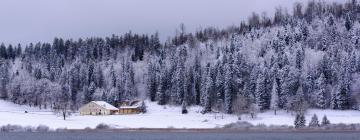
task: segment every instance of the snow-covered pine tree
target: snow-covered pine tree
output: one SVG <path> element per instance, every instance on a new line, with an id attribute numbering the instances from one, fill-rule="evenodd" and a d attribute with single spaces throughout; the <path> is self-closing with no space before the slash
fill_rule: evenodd
<path id="1" fill-rule="evenodd" d="M 195 56 L 195 60 L 194 60 L 195 62 L 194 67 L 193 71 L 194 69 L 194 88 L 195 100 L 195 104 L 198 105 L 200 104 L 201 86 L 202 75 L 201 66 L 200 58 L 197 53 Z"/>
<path id="2" fill-rule="evenodd" d="M 295 128 L 299 128 L 300 124 L 300 114 L 296 114 L 295 118 L 294 123 Z"/>
<path id="3" fill-rule="evenodd" d="M 87 91 L 84 96 L 84 101 L 85 103 L 89 103 L 89 102 L 93 101 L 94 95 L 96 88 L 96 86 L 94 82 L 91 82 L 90 85 L 86 91 Z"/>
<path id="4" fill-rule="evenodd" d="M 320 126 L 318 118 L 316 114 L 314 114 L 311 119 L 310 124 L 309 122 L 309 127 L 319 127 Z"/>
<path id="5" fill-rule="evenodd" d="M 104 82 L 105 80 L 103 72 L 101 66 L 99 65 L 96 70 L 95 77 L 96 86 L 99 88 L 103 88 L 104 86 Z"/>
<path id="6" fill-rule="evenodd" d="M 156 74 L 156 69 L 155 64 L 154 62 L 150 62 L 148 66 L 147 79 L 147 86 L 148 98 L 149 96 L 151 101 L 155 101 L 156 100 L 157 84 L 156 77 L 157 79 Z"/>
<path id="7" fill-rule="evenodd" d="M 9 95 L 8 96 L 7 86 L 9 82 L 10 78 L 9 73 L 9 68 L 7 64 L 3 62 L 2 63 L 1 65 L 0 63 L 0 98 L 3 99 L 8 99 Z"/>
<path id="8" fill-rule="evenodd" d="M 105 92 L 104 90 L 101 96 L 101 100 L 104 101 L 108 102 L 108 97 L 106 93 Z"/>
<path id="9" fill-rule="evenodd" d="M 119 92 L 118 87 L 112 87 L 110 90 L 108 95 L 107 98 L 108 103 L 109 103 L 115 106 L 118 106 L 119 99 L 118 95 L 119 97 Z"/>
<path id="10" fill-rule="evenodd" d="M 306 122 L 305 115 L 303 114 L 301 114 L 300 119 L 300 125 L 302 128 L 306 126 Z"/>
<path id="11" fill-rule="evenodd" d="M 140 107 L 140 112 L 142 113 L 146 113 L 147 111 L 147 107 L 144 101 L 142 101 Z"/>
<path id="12" fill-rule="evenodd" d="M 233 89 L 233 72 L 229 64 L 226 63 L 224 67 L 225 67 L 224 87 L 224 91 L 225 107 L 225 112 L 228 113 L 232 113 L 232 104 L 234 92 Z"/>
<path id="13" fill-rule="evenodd" d="M 300 128 L 304 128 L 306 126 L 306 122 L 305 117 L 303 113 L 299 113 L 301 114 L 297 114 L 295 119 L 294 126 L 295 124 L 295 128 L 299 129 Z"/>
<path id="14" fill-rule="evenodd" d="M 317 90 L 316 95 L 316 106 L 322 109 L 325 109 L 326 107 L 326 88 L 325 77 L 323 73 L 322 73 L 318 79 L 317 78 L 316 85 Z"/>
<path id="15" fill-rule="evenodd" d="M 186 104 L 192 104 L 194 101 L 194 86 L 193 88 L 194 84 L 193 85 L 194 81 L 194 77 L 193 68 L 191 65 L 187 71 L 186 69 L 186 75 L 184 81 L 185 79 L 184 84 L 185 87 L 184 88 L 185 93 L 184 94 L 183 101 L 186 101 Z"/>
<path id="16" fill-rule="evenodd" d="M 278 97 L 279 91 L 279 86 L 276 80 L 274 80 L 271 93 L 271 96 L 270 109 L 274 110 L 274 114 L 276 115 L 276 113 L 279 108 L 279 95 Z"/>
<path id="17" fill-rule="evenodd" d="M 205 87 L 205 92 L 203 93 L 204 107 L 203 111 L 201 112 L 206 113 L 211 112 L 212 102 L 211 103 L 212 99 L 213 85 L 213 80 L 212 80 L 210 72 L 209 71 L 206 78 Z"/>
<path id="18" fill-rule="evenodd" d="M 324 115 L 322 119 L 321 126 L 326 126 L 330 125 L 330 121 L 328 120 L 326 115 Z"/>
<path id="19" fill-rule="evenodd" d="M 112 86 L 110 87 L 114 87 L 113 88 L 117 86 L 117 78 L 116 73 L 114 67 L 114 65 L 111 65 L 110 70 L 110 77 L 109 77 L 111 81 L 110 85 Z"/>
<path id="20" fill-rule="evenodd" d="M 259 72 L 259 75 L 256 77 L 258 77 L 257 81 L 255 94 L 256 94 L 257 99 L 256 99 L 260 109 L 260 110 L 264 111 L 263 110 L 269 109 L 270 103 L 270 98 L 266 92 L 265 77 L 263 73 L 264 72 Z"/>
<path id="21" fill-rule="evenodd" d="M 129 100 L 137 96 L 135 85 L 134 77 L 134 73 L 133 66 L 131 62 L 127 61 L 125 66 L 125 70 L 124 77 L 123 77 L 125 81 L 124 86 L 124 94 L 123 96 L 124 100 Z"/>
<path id="22" fill-rule="evenodd" d="M 178 58 L 175 77 L 173 77 L 176 84 L 176 91 L 175 95 L 176 99 L 174 99 L 175 103 L 180 105 L 181 104 L 183 99 L 184 99 L 185 89 L 185 74 L 186 70 L 185 66 L 186 56 L 186 49 L 185 47 L 181 47 L 178 51 Z"/>

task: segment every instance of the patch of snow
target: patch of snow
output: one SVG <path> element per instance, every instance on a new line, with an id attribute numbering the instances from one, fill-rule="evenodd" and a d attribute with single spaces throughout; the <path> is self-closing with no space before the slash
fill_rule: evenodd
<path id="1" fill-rule="evenodd" d="M 0 100 L 0 126 L 10 124 L 26 126 L 31 126 L 46 125 L 53 129 L 59 128 L 78 129 L 82 129 L 87 127 L 94 128 L 99 124 L 102 123 L 108 124 L 116 128 L 212 128 L 221 127 L 227 124 L 237 122 L 237 116 L 224 114 L 223 119 L 222 119 L 220 114 L 201 114 L 202 107 L 196 106 L 188 107 L 188 114 L 181 114 L 181 107 L 169 106 L 170 105 L 163 106 L 157 105 L 155 102 L 145 101 L 147 107 L 147 113 L 143 114 L 121 115 L 97 116 L 82 116 L 76 113 L 64 120 L 61 116 L 57 116 L 49 110 L 43 110 L 26 106 L 17 105 L 7 101 Z M 247 121 L 255 125 L 259 124 L 274 125 L 293 125 L 295 116 L 285 111 L 278 111 L 276 116 L 272 111 L 268 111 L 263 113 L 259 113 L 255 119 L 253 119 L 248 115 L 242 115 L 242 121 Z M 347 111 L 325 110 L 318 110 L 310 109 L 306 115 L 306 121 L 309 122 L 313 114 L 317 114 L 321 122 L 323 115 L 327 115 L 328 119 L 333 123 L 360 123 L 360 111 Z M 29 113 L 23 113 L 26 109 Z"/>

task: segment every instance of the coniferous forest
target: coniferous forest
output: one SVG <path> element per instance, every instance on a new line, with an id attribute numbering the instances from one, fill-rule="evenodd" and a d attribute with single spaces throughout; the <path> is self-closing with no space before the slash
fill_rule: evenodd
<path id="1" fill-rule="evenodd" d="M 274 15 L 270 16 L 254 13 L 245 21 L 238 25 L 222 29 L 210 27 L 187 33 L 185 25 L 181 24 L 175 35 L 162 43 L 158 34 L 138 34 L 130 32 L 122 35 L 114 35 L 103 38 L 94 37 L 90 38 L 70 39 L 55 38 L 52 43 L 42 42 L 18 45 L 14 44 L 0 44 L 0 97 L 18 104 L 22 104 L 44 108 L 76 110 L 82 105 L 94 100 L 104 100 L 116 106 L 119 102 L 136 98 L 147 99 L 162 105 L 168 104 L 182 106 L 199 105 L 203 107 L 203 113 L 207 113 L 213 110 L 217 110 L 227 113 L 250 113 L 269 110 L 284 110 L 301 112 L 309 108 L 345 110 L 360 110 L 360 4 L 355 0 L 343 4 L 312 1 L 306 4 L 295 3 L 292 12 L 288 13 L 284 8 L 276 8 Z"/>

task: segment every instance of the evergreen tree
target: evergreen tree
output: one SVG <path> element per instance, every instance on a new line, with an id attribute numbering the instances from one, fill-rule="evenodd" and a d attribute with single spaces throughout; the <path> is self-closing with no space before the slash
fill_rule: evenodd
<path id="1" fill-rule="evenodd" d="M 151 62 L 150 63 L 148 67 L 148 77 L 147 82 L 148 94 L 150 98 L 151 101 L 155 101 L 156 99 L 157 86 L 156 75 L 156 71 L 155 64 Z"/>
<path id="2" fill-rule="evenodd" d="M 113 65 L 111 65 L 110 70 L 110 75 L 111 85 L 113 88 L 116 87 L 117 83 L 117 79 L 115 70 Z"/>
<path id="3" fill-rule="evenodd" d="M 4 63 L 2 65 L 0 61 L 0 98 L 3 99 L 8 99 L 9 95 L 8 96 L 7 86 L 9 82 L 10 79 L 9 72 L 8 64 Z"/>
<path id="4" fill-rule="evenodd" d="M 326 107 L 326 87 L 325 78 L 324 74 L 321 74 L 316 83 L 317 91 L 318 89 L 316 97 L 316 103 L 317 107 L 322 108 L 320 109 L 325 109 Z"/>
<path id="5" fill-rule="evenodd" d="M 135 85 L 134 76 L 134 72 L 133 67 L 131 62 L 127 61 L 125 67 L 124 75 L 123 77 L 124 81 L 123 85 L 124 83 L 124 89 L 123 87 L 124 93 L 123 91 L 124 100 L 129 100 L 137 96 Z"/>
<path id="6" fill-rule="evenodd" d="M 276 115 L 276 112 L 279 108 L 279 95 L 278 97 L 279 91 L 279 87 L 276 81 L 274 80 L 271 93 L 271 96 L 270 109 L 274 110 L 274 114 Z"/>
<path id="7" fill-rule="evenodd" d="M 270 98 L 266 92 L 265 77 L 263 74 L 263 72 L 260 72 L 258 76 L 257 82 L 256 89 L 255 93 L 257 98 L 257 103 L 259 106 L 260 110 L 264 110 L 269 109 L 270 105 Z"/>
<path id="8" fill-rule="evenodd" d="M 202 94 L 204 94 L 203 99 L 204 97 L 204 108 L 203 113 L 211 112 L 211 107 L 212 103 L 211 103 L 213 88 L 213 80 L 212 80 L 210 72 L 209 71 L 206 79 L 205 88 L 205 92 Z"/>
<path id="9" fill-rule="evenodd" d="M 228 113 L 232 113 L 232 109 L 233 95 L 234 94 L 233 91 L 233 75 L 232 75 L 233 73 L 231 67 L 230 68 L 229 64 L 225 64 L 225 74 L 224 91 L 225 107 L 225 112 Z"/>
<path id="10" fill-rule="evenodd" d="M 195 100 L 195 104 L 198 105 L 200 104 L 201 86 L 202 80 L 201 82 L 202 77 L 201 77 L 202 75 L 200 59 L 198 55 L 195 56 L 194 73 L 194 88 Z"/>
<path id="11" fill-rule="evenodd" d="M 165 95 L 166 89 L 167 78 L 166 75 L 166 70 L 164 67 L 160 69 L 160 75 L 159 79 L 160 79 L 156 95 L 158 102 L 159 105 L 165 105 L 167 101 L 166 94 Z"/>
<path id="12" fill-rule="evenodd" d="M 294 124 L 295 128 L 298 128 L 296 129 L 300 128 L 304 128 L 306 126 L 306 122 L 304 114 L 297 114 L 295 119 Z"/>
<path id="13" fill-rule="evenodd" d="M 106 93 L 104 91 L 101 96 L 101 100 L 104 101 L 108 102 L 108 98 Z"/>
<path id="14" fill-rule="evenodd" d="M 316 114 L 314 114 L 309 124 L 309 127 L 319 127 L 320 126 L 318 118 Z"/>
<path id="15" fill-rule="evenodd" d="M 142 101 L 140 107 L 140 112 L 145 113 L 147 112 L 147 107 L 144 101 Z"/>
<path id="16" fill-rule="evenodd" d="M 93 101 L 93 97 L 96 89 L 96 86 L 94 82 L 92 82 L 88 88 L 83 90 L 84 94 L 84 104 L 88 103 L 92 101 Z"/>
<path id="17" fill-rule="evenodd" d="M 328 120 L 326 114 L 322 119 L 321 126 L 326 126 L 330 125 L 330 121 Z"/>
<path id="18" fill-rule="evenodd" d="M 102 88 L 103 88 L 105 79 L 104 78 L 103 72 L 100 66 L 98 66 L 95 78 L 96 78 L 96 83 L 97 87 Z"/>
<path id="19" fill-rule="evenodd" d="M 345 27 L 347 30 L 348 31 L 352 28 L 353 24 L 352 26 L 353 23 L 352 22 L 349 14 L 347 14 L 345 18 Z"/>

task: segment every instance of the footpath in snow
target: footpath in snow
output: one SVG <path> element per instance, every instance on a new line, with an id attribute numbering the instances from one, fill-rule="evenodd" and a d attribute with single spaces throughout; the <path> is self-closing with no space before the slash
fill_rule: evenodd
<path id="1" fill-rule="evenodd" d="M 95 116 L 81 116 L 77 114 L 74 114 L 65 120 L 60 116 L 55 115 L 54 113 L 48 110 L 40 110 L 37 108 L 17 105 L 7 101 L 0 100 L 0 126 L 8 124 L 26 126 L 34 126 L 45 125 L 54 129 L 59 128 L 78 129 L 82 129 L 87 127 L 94 128 L 99 124 L 102 123 L 108 124 L 116 128 L 212 128 L 221 127 L 227 124 L 239 121 L 235 115 L 225 115 L 223 120 L 217 113 L 217 117 L 215 120 L 215 114 L 200 114 L 201 107 L 192 107 L 188 108 L 189 113 L 185 115 L 181 114 L 181 107 L 164 106 L 160 106 L 155 103 L 147 102 L 147 113 L 143 114 L 125 115 Z M 247 115 L 242 115 L 242 121 L 246 121 L 255 125 L 259 124 L 272 125 L 293 125 L 294 120 L 294 116 L 284 111 L 278 111 L 277 115 L 275 116 L 272 111 L 262 113 L 258 114 L 256 118 L 252 119 Z M 315 112 L 320 119 L 326 114 L 331 123 L 360 123 L 360 111 L 345 111 L 323 110 L 309 110 L 305 116 L 308 123 Z M 24 113 L 26 109 L 29 113 Z"/>

